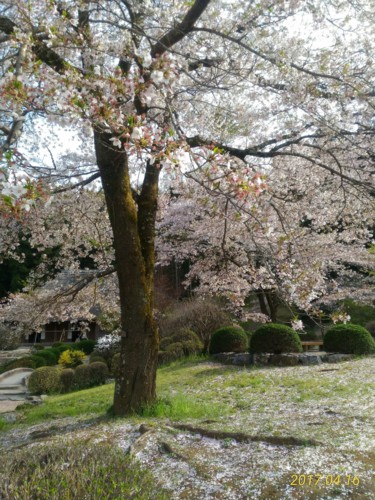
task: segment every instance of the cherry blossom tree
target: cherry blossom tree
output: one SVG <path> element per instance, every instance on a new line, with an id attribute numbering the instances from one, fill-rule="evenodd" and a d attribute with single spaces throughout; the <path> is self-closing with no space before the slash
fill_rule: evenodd
<path id="1" fill-rule="evenodd" d="M 117 272 L 121 312 L 122 360 L 114 398 L 114 413 L 122 416 L 154 401 L 158 339 L 153 313 L 153 291 L 155 232 L 159 187 L 170 182 L 172 191 L 180 188 L 186 175 L 206 189 L 207 195 L 225 193 L 224 211 L 232 199 L 242 201 L 247 210 L 266 185 L 266 172 L 278 168 L 277 159 L 300 159 L 294 166 L 298 178 L 314 167 L 338 178 L 342 195 L 353 185 L 358 197 L 373 196 L 373 131 L 374 70 L 372 65 L 374 16 L 370 2 L 364 0 L 353 3 L 335 1 L 263 0 L 256 2 L 197 0 L 190 2 L 179 0 L 64 0 L 3 0 L 0 10 L 1 78 L 0 88 L 1 118 L 1 210 L 6 228 L 4 250 L 18 244 L 12 228 L 47 201 L 49 194 L 101 182 L 112 232 L 113 258 L 109 263 Z M 69 145 L 59 145 L 58 132 L 51 146 L 52 133 L 60 127 L 76 141 L 75 154 L 63 157 Z M 102 259 L 100 249 L 94 258 Z M 227 252 L 225 239 L 222 251 Z"/>
<path id="2" fill-rule="evenodd" d="M 305 176 L 300 176 L 301 160 L 279 158 L 265 176 L 266 182 L 262 191 L 248 203 L 230 196 L 216 185 L 208 198 L 206 184 L 198 179 L 168 201 L 158 227 L 160 264 L 168 263 L 172 259 L 181 262 L 188 261 L 190 269 L 185 284 L 194 284 L 197 293 L 222 295 L 229 298 L 229 305 L 243 315 L 246 300 L 252 292 L 257 295 L 263 319 L 277 321 L 277 305 L 297 306 L 301 311 L 316 314 L 321 303 L 326 305 L 347 297 L 369 302 L 373 300 L 373 272 L 375 261 L 370 245 L 372 240 L 373 204 L 365 197 L 359 197 L 356 186 L 349 186 L 342 190 L 340 179 L 317 167 L 304 168 Z M 261 319 L 258 313 L 246 312 L 247 319 Z"/>

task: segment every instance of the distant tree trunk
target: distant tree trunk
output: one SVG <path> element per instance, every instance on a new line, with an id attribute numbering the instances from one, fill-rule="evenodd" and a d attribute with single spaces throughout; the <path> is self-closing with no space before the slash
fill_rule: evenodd
<path id="1" fill-rule="evenodd" d="M 270 313 L 269 315 L 273 323 L 277 322 L 277 312 L 279 304 L 279 300 L 277 296 L 274 292 L 270 291 L 266 291 L 265 294 L 267 300 L 268 306 Z"/>
<path id="2" fill-rule="evenodd" d="M 259 303 L 261 312 L 266 315 L 269 316 L 272 322 L 277 322 L 277 312 L 279 304 L 279 300 L 276 294 L 271 291 L 257 290 L 256 294 L 258 298 Z"/>
<path id="3" fill-rule="evenodd" d="M 148 163 L 141 193 L 137 197 L 133 195 L 130 183 L 127 154 L 124 150 L 120 150 L 111 144 L 109 135 L 101 131 L 95 131 L 96 155 L 112 229 L 120 296 L 122 336 L 121 347 L 121 373 L 116 381 L 114 399 L 114 415 L 124 416 L 154 402 L 156 397 L 156 375 L 158 348 L 158 333 L 153 317 L 154 246 L 155 232 L 155 222 L 157 206 L 159 169 L 154 165 Z"/>

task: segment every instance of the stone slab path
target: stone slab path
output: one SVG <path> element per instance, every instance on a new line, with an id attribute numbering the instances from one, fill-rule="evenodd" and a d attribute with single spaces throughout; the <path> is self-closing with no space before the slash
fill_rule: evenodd
<path id="1" fill-rule="evenodd" d="M 19 406 L 25 403 L 25 401 L 23 400 L 16 401 L 6 400 L 0 400 L 0 414 L 12 412 Z"/>

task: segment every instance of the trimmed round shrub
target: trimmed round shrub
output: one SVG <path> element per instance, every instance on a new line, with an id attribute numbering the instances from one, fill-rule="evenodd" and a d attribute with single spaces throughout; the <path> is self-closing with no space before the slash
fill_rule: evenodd
<path id="1" fill-rule="evenodd" d="M 28 380 L 28 387 L 29 391 L 33 394 L 49 394 L 54 392 L 58 392 L 61 390 L 60 375 L 60 369 L 56 367 L 47 366 L 38 368 L 32 372 Z"/>
<path id="2" fill-rule="evenodd" d="M 303 352 L 301 341 L 296 331 L 295 331 L 290 327 L 285 325 L 274 323 L 270 323 L 262 326 L 253 333 L 250 343 L 250 353 L 271 353 L 275 354 L 299 352 Z"/>
<path id="3" fill-rule="evenodd" d="M 62 370 L 61 371 L 60 376 L 61 388 L 62 392 L 68 392 L 72 390 L 74 386 L 74 370 L 71 368 L 66 368 Z"/>
<path id="4" fill-rule="evenodd" d="M 34 356 L 41 357 L 46 361 L 46 365 L 49 366 L 53 366 L 57 364 L 58 362 L 59 356 L 57 355 L 49 349 L 46 349 L 42 351 L 37 351 L 34 355 Z"/>
<path id="5" fill-rule="evenodd" d="M 90 365 L 78 365 L 74 371 L 74 387 L 78 389 L 82 389 L 89 388 L 91 384 L 91 374 Z"/>
<path id="6" fill-rule="evenodd" d="M 334 326 L 327 331 L 323 339 L 323 348 L 328 352 L 335 352 L 349 354 L 368 354 L 375 353 L 375 342 L 368 330 L 358 325 L 348 323 L 346 324 L 340 324 Z"/>
<path id="7" fill-rule="evenodd" d="M 177 343 L 181 343 L 183 347 L 183 351 L 185 356 L 202 352 L 203 348 L 203 342 L 199 339 L 198 335 L 191 330 L 187 329 L 181 329 L 180 331 L 168 337 L 163 338 L 160 343 L 160 350 L 164 351 L 171 345 Z"/>
<path id="8" fill-rule="evenodd" d="M 74 349 L 80 350 L 84 352 L 88 355 L 92 353 L 94 349 L 96 344 L 95 340 L 88 339 L 84 339 L 73 344 Z"/>
<path id="9" fill-rule="evenodd" d="M 107 364 L 107 363 L 106 359 L 99 355 L 94 352 L 94 353 L 91 354 L 89 359 L 89 363 L 98 362 L 103 362 Z"/>
<path id="10" fill-rule="evenodd" d="M 370 333 L 373 338 L 375 338 L 375 320 L 373 321 L 371 321 L 366 324 L 365 327 Z"/>
<path id="11" fill-rule="evenodd" d="M 84 352 L 83 351 L 75 350 L 67 350 L 63 352 L 62 352 L 59 359 L 58 364 L 64 367 L 65 368 L 74 368 L 79 366 L 77 365 L 81 365 L 83 360 L 86 356 Z"/>
<path id="12" fill-rule="evenodd" d="M 95 386 L 104 384 L 109 375 L 109 372 L 107 364 L 102 362 L 94 362 L 88 365 L 90 369 L 91 377 L 91 384 L 89 385 Z"/>
<path id="13" fill-rule="evenodd" d="M 212 354 L 227 352 L 245 352 L 248 347 L 248 338 L 245 332 L 241 327 L 237 326 L 227 326 L 219 329 L 214 332 L 211 338 L 209 351 L 211 355 Z"/>

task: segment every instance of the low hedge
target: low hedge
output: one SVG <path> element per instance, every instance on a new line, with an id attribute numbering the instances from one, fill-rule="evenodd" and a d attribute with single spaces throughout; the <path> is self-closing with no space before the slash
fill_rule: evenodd
<path id="1" fill-rule="evenodd" d="M 248 338 L 244 330 L 240 326 L 232 325 L 230 326 L 222 327 L 214 332 L 211 338 L 209 349 L 210 354 L 214 354 L 226 352 L 245 352 L 248 347 Z"/>
<path id="2" fill-rule="evenodd" d="M 46 361 L 46 365 L 49 366 L 53 366 L 57 364 L 58 362 L 59 357 L 59 353 L 52 352 L 52 350 L 50 349 L 43 349 L 45 350 L 37 351 L 34 355 L 34 356 L 41 357 Z"/>
<path id="3" fill-rule="evenodd" d="M 89 339 L 84 339 L 73 344 L 72 347 L 75 350 L 80 350 L 84 352 L 84 353 L 88 355 L 92 353 L 95 347 L 96 343 L 96 341 Z"/>
<path id="4" fill-rule="evenodd" d="M 301 341 L 296 331 L 295 331 L 290 327 L 282 324 L 270 323 L 262 326 L 255 331 L 252 336 L 250 342 L 250 353 L 271 353 L 275 354 L 299 352 L 303 352 Z"/>
<path id="5" fill-rule="evenodd" d="M 328 352 L 336 352 L 348 354 L 370 354 L 375 353 L 375 342 L 368 330 L 358 325 L 348 323 L 346 324 L 342 324 L 336 325 L 329 329 L 324 336 L 323 343 L 324 350 Z"/>

